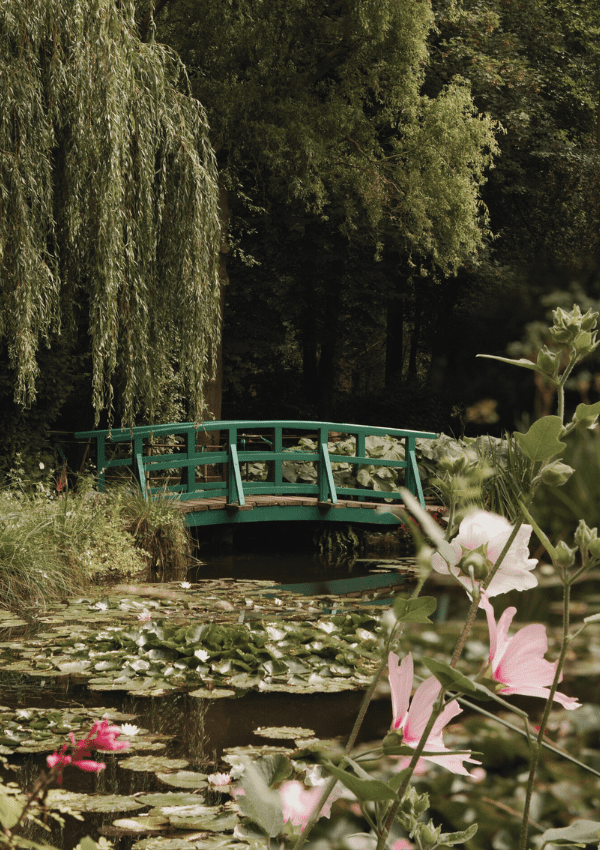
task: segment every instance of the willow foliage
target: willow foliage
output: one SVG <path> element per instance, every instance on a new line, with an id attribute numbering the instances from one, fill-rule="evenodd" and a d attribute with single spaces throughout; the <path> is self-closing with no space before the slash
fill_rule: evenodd
<path id="1" fill-rule="evenodd" d="M 176 56 L 161 44 L 139 42 L 131 0 L 0 0 L 0 337 L 16 375 L 15 400 L 26 406 L 35 399 L 41 345 L 78 327 L 88 327 L 93 365 L 93 401 L 97 416 L 104 407 L 112 416 L 117 397 L 124 422 L 131 423 L 141 406 L 151 415 L 159 392 L 158 377 L 174 364 L 180 369 L 193 417 L 202 414 L 202 387 L 217 340 L 219 301 L 216 255 L 219 237 L 217 176 L 203 107 L 180 88 L 184 72 Z"/>

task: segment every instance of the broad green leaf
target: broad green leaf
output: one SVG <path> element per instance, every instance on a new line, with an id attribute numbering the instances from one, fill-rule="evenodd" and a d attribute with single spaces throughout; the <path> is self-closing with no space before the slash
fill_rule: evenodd
<path id="1" fill-rule="evenodd" d="M 380 780 L 372 779 L 363 779 L 347 772 L 328 763 L 327 768 L 328 772 L 344 784 L 359 800 L 368 801 L 396 800 L 396 793 L 388 785 Z"/>
<path id="2" fill-rule="evenodd" d="M 437 660 L 429 657 L 423 657 L 422 661 L 443 686 L 455 692 L 473 695 L 477 695 L 477 689 L 474 683 L 469 679 L 446 663 Z"/>
<path id="3" fill-rule="evenodd" d="M 4 829 L 9 829 L 17 823 L 21 814 L 23 807 L 23 805 L 16 800 L 0 794 L 0 823 Z"/>
<path id="4" fill-rule="evenodd" d="M 257 768 L 255 764 L 248 762 L 245 767 L 241 782 L 245 795 L 239 798 L 239 804 L 241 812 L 252 819 L 270 838 L 278 835 L 283 826 L 282 801 L 281 796 L 278 791 L 269 787 L 262 774 Z"/>
<path id="5" fill-rule="evenodd" d="M 289 759 L 284 755 L 280 753 L 274 754 L 268 754 L 253 762 L 253 766 L 260 774 L 265 782 L 269 787 L 276 783 L 284 780 L 292 773 L 292 766 Z"/>
<path id="6" fill-rule="evenodd" d="M 598 844 L 600 841 L 600 822 L 582 819 L 574 822 L 569 826 L 563 828 L 549 829 L 544 832 L 541 837 L 542 841 L 542 848 L 547 845 L 584 847 L 588 844 Z"/>
<path id="7" fill-rule="evenodd" d="M 437 606 L 437 600 L 433 597 L 418 597 L 413 599 L 396 596 L 393 602 L 394 612 L 398 621 L 406 623 L 418 623 L 429 624 L 432 622 L 429 617 L 435 610 Z"/>
<path id="8" fill-rule="evenodd" d="M 554 456 L 563 452 L 566 447 L 565 443 L 560 441 L 559 437 L 563 431 L 563 426 L 561 420 L 558 416 L 546 416 L 533 423 L 526 435 L 514 431 L 514 437 L 525 454 L 534 462 L 550 460 Z"/>
<path id="9" fill-rule="evenodd" d="M 588 427 L 594 423 L 596 419 L 600 414 L 600 400 L 591 405 L 589 405 L 582 403 L 578 404 L 573 419 L 577 423 L 579 423 L 585 427 Z"/>

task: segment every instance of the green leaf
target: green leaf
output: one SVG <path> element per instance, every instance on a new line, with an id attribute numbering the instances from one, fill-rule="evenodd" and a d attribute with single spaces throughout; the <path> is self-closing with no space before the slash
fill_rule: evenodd
<path id="1" fill-rule="evenodd" d="M 372 801 L 395 800 L 397 795 L 394 790 L 385 783 L 380 780 L 359 778 L 329 763 L 326 764 L 328 772 L 344 784 L 349 790 L 353 792 L 358 799 L 364 801 Z"/>
<path id="2" fill-rule="evenodd" d="M 292 767 L 288 757 L 280 753 L 265 755 L 252 764 L 260 774 L 265 782 L 269 787 L 280 781 L 286 780 L 292 771 Z"/>
<path id="3" fill-rule="evenodd" d="M 524 453 L 533 461 L 545 461 L 564 451 L 567 445 L 558 439 L 564 430 L 561 420 L 558 416 L 545 416 L 534 423 L 525 435 L 514 431 L 514 436 Z"/>
<path id="4" fill-rule="evenodd" d="M 246 794 L 238 799 L 241 812 L 257 824 L 270 838 L 279 834 L 283 827 L 282 800 L 278 791 L 269 787 L 260 771 L 254 763 L 247 762 L 240 782 Z"/>
<path id="5" fill-rule="evenodd" d="M 479 354 L 475 356 L 487 359 L 492 359 L 520 367 L 539 372 L 544 375 L 544 371 L 535 363 L 525 358 L 521 358 L 518 360 L 492 355 L 483 354 Z"/>
<path id="6" fill-rule="evenodd" d="M 592 426 L 600 414 L 600 400 L 592 405 L 588 405 L 583 403 L 578 404 L 573 419 L 573 421 L 584 427 Z"/>
<path id="7" fill-rule="evenodd" d="M 437 600 L 433 597 L 418 597 L 413 599 L 396 596 L 393 602 L 394 613 L 399 622 L 410 623 L 418 623 L 429 624 L 432 622 L 429 617 L 435 610 L 437 606 Z"/>
<path id="8" fill-rule="evenodd" d="M 455 692 L 473 695 L 477 695 L 477 689 L 474 683 L 469 679 L 446 663 L 427 657 L 423 657 L 422 661 L 443 686 Z"/>
<path id="9" fill-rule="evenodd" d="M 9 829 L 17 823 L 21 814 L 23 806 L 19 802 L 15 800 L 0 794 L 0 823 L 4 829 Z"/>
<path id="10" fill-rule="evenodd" d="M 582 819 L 574 822 L 568 827 L 546 830 L 542 835 L 542 848 L 548 844 L 560 846 L 572 846 L 583 847 L 590 843 L 598 844 L 600 837 L 600 822 Z"/>
<path id="11" fill-rule="evenodd" d="M 439 843 L 441 845 L 452 845 L 464 843 L 472 838 L 476 833 L 478 829 L 478 824 L 474 823 L 465 830 L 459 832 L 449 833 L 441 833 Z"/>

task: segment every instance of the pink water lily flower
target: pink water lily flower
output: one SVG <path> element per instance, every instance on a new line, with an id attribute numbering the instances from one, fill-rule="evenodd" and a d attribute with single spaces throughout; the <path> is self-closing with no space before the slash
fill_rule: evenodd
<path id="1" fill-rule="evenodd" d="M 488 571 L 494 566 L 506 543 L 513 529 L 508 520 L 502 516 L 481 510 L 474 510 L 465 517 L 459 527 L 459 532 L 449 544 L 454 552 L 454 558 L 448 562 L 437 552 L 432 557 L 432 566 L 437 572 L 454 575 L 470 594 L 473 584 L 471 577 L 462 573 L 459 566 L 460 562 L 469 551 L 478 550 L 483 553 Z M 536 559 L 529 558 L 528 544 L 533 529 L 530 525 L 522 524 L 515 538 L 486 591 L 490 597 L 513 590 L 524 590 L 537 586 L 537 579 L 531 572 L 537 563 Z M 481 577 L 476 575 L 476 584 L 480 583 Z"/>
<path id="2" fill-rule="evenodd" d="M 508 630 L 516 612 L 516 608 L 510 607 L 505 610 L 496 625 L 493 607 L 484 593 L 479 605 L 485 610 L 488 622 L 490 638 L 489 671 L 488 676 L 505 686 L 497 691 L 503 695 L 519 694 L 547 699 L 551 693 L 549 687 L 553 682 L 558 662 L 549 662 L 544 657 L 548 649 L 546 629 L 542 624 L 530 624 L 518 630 L 512 637 L 508 638 Z M 566 709 L 571 710 L 580 707 L 580 703 L 575 699 L 557 691 L 553 698 Z"/>
<path id="3" fill-rule="evenodd" d="M 425 680 L 417 689 L 409 706 L 414 671 L 412 654 L 408 653 L 399 665 L 399 657 L 390 651 L 388 659 L 389 677 L 392 700 L 393 720 L 392 729 L 403 731 L 403 743 L 413 748 L 417 746 L 428 722 L 441 687 L 439 681 L 433 676 Z M 445 753 L 438 756 L 422 756 L 427 760 L 446 768 L 455 774 L 470 775 L 462 762 L 481 763 L 463 754 L 454 753 L 443 746 L 442 729 L 456 716 L 463 711 L 454 699 L 446 705 L 436 720 L 425 746 L 425 751 Z M 409 757 L 402 757 L 400 761 L 400 770 L 409 765 Z"/>

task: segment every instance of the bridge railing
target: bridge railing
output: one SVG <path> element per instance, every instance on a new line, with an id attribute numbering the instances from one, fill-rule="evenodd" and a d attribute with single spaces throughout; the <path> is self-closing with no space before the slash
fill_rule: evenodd
<path id="1" fill-rule="evenodd" d="M 399 492 L 376 491 L 360 487 L 335 486 L 332 463 L 347 463 L 357 466 L 357 473 L 362 466 L 379 466 L 405 469 L 405 485 L 424 506 L 424 499 L 415 452 L 417 439 L 435 439 L 437 433 L 340 423 L 300 421 L 237 421 L 210 421 L 197 426 L 193 423 L 176 423 L 120 429 L 76 432 L 76 439 L 95 439 L 97 444 L 98 489 L 105 489 L 107 469 L 128 468 L 139 483 L 146 498 L 158 492 L 170 494 L 182 500 L 221 497 L 230 505 L 244 507 L 246 496 L 258 494 L 316 496 L 319 503 L 326 505 L 336 504 L 340 496 L 362 500 L 375 498 L 401 500 Z M 368 436 L 390 436 L 405 442 L 405 459 L 399 460 L 367 456 L 365 442 Z M 306 462 L 315 463 L 317 470 L 317 482 L 292 482 L 284 479 L 283 464 Z M 316 440 L 316 451 L 285 450 L 286 432 L 304 432 Z M 355 455 L 330 453 L 329 448 L 329 435 L 342 433 L 354 437 L 356 446 Z M 268 481 L 243 480 L 241 466 L 250 462 L 269 464 Z M 150 486 L 153 474 L 170 472 L 180 469 L 179 483 Z M 226 464 L 226 472 L 222 480 L 205 480 L 207 467 Z M 202 445 L 202 436 L 219 431 L 224 448 Z M 156 443 L 161 437 L 176 441 L 169 452 L 158 454 Z M 250 450 L 246 448 L 249 437 L 259 435 L 265 447 Z M 109 457 L 119 447 L 125 448 L 127 443 L 130 448 L 126 457 Z"/>

